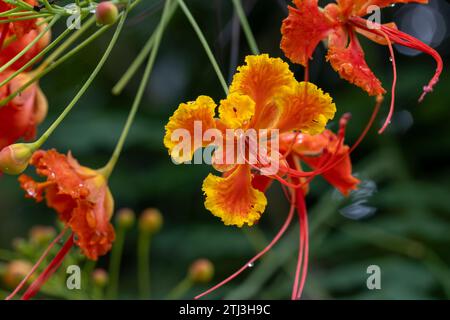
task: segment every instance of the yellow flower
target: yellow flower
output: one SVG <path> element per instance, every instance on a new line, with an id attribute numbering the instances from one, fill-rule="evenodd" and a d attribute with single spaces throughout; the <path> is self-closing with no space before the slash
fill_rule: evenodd
<path id="1" fill-rule="evenodd" d="M 203 190 L 206 196 L 205 207 L 221 219 L 227 225 L 235 225 L 240 227 L 246 224 L 251 226 L 258 220 L 265 209 L 267 202 L 264 193 L 252 186 L 253 177 L 250 164 L 238 162 L 239 155 L 232 155 L 234 162 L 225 165 L 221 162 L 228 154 L 228 148 L 219 146 L 219 141 L 197 143 L 194 138 L 198 134 L 203 135 L 208 129 L 214 129 L 228 137 L 227 133 L 229 129 L 245 131 L 251 129 L 278 129 L 280 133 L 296 130 L 310 134 L 321 133 L 325 128 L 326 122 L 334 117 L 336 108 L 330 96 L 309 82 L 297 82 L 287 64 L 278 58 L 271 58 L 266 54 L 255 56 L 247 56 L 245 65 L 238 68 L 231 85 L 229 95 L 221 101 L 218 110 L 218 118 L 215 118 L 216 105 L 212 99 L 206 96 L 200 96 L 194 101 L 180 104 L 166 126 L 164 144 L 175 161 L 180 162 L 191 160 L 196 150 L 211 144 L 218 146 L 213 157 L 213 166 L 224 173 L 222 178 L 211 174 L 203 182 Z M 181 129 L 189 134 L 191 148 L 188 153 L 177 149 L 180 140 L 176 132 Z M 238 144 L 239 137 L 236 133 L 232 138 L 232 146 Z M 196 132 L 195 123 L 201 124 L 201 132 Z M 244 153 L 244 158 L 249 155 Z"/>

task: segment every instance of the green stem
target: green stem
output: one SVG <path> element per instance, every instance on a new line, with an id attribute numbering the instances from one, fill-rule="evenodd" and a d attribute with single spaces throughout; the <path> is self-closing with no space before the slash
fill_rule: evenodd
<path id="1" fill-rule="evenodd" d="M 137 250 L 138 272 L 138 283 L 139 295 L 141 299 L 149 299 L 151 294 L 150 289 L 150 260 L 151 238 L 151 234 L 147 232 L 141 230 L 139 234 Z"/>
<path id="2" fill-rule="evenodd" d="M 102 68 L 109 56 L 116 43 L 122 29 L 128 13 L 131 6 L 127 6 L 127 8 L 124 14 L 121 18 L 114 34 L 106 50 L 94 70 L 78 92 L 72 100 L 60 115 L 41 137 L 37 141 L 37 143 L 40 147 L 48 138 L 64 119 L 74 106 L 84 94 L 90 86 L 93 81 Z"/>
<path id="3" fill-rule="evenodd" d="M 251 50 L 254 55 L 259 55 L 260 53 L 255 39 L 249 24 L 244 10 L 242 6 L 242 4 L 240 0 L 232 0 L 237 14 L 239 18 L 241 25 L 246 37 L 248 43 Z"/>
<path id="4" fill-rule="evenodd" d="M 40 64 L 38 68 L 37 67 L 38 72 L 43 70 L 49 66 L 57 58 L 71 45 L 88 29 L 95 23 L 95 17 L 90 17 L 86 22 L 82 24 L 82 27 L 75 32 L 60 46 L 53 52 Z"/>
<path id="5" fill-rule="evenodd" d="M 195 19 L 186 5 L 183 0 L 177 0 L 180 6 L 187 18 L 191 24 L 199 39 L 212 65 L 221 84 L 226 95 L 228 94 L 228 87 L 216 60 L 204 36 Z"/>
<path id="6" fill-rule="evenodd" d="M 167 299 L 170 300 L 174 300 L 182 298 L 191 288 L 193 283 L 192 282 L 188 276 L 187 276 L 168 294 Z"/>
<path id="7" fill-rule="evenodd" d="M 8 83 L 13 79 L 19 74 L 25 70 L 26 70 L 48 52 L 51 50 L 60 42 L 71 32 L 71 29 L 67 28 L 64 32 L 59 35 L 55 40 L 46 47 L 40 53 L 35 56 L 19 69 L 14 72 L 5 79 L 0 83 L 0 87 L 1 87 Z M 62 47 L 66 45 L 66 42 L 60 46 L 55 52 L 58 51 Z M 34 73 L 38 73 L 39 71 L 43 69 L 38 68 Z"/>
<path id="8" fill-rule="evenodd" d="M 125 142 L 137 112 L 146 88 L 159 48 L 166 24 L 165 22 L 168 15 L 168 10 L 171 1 L 167 0 L 162 15 L 155 37 L 154 46 L 149 58 L 140 84 L 125 125 L 114 151 L 110 159 L 104 168 L 100 169 L 103 175 L 107 178 L 110 176 L 120 156 Z"/>
<path id="9" fill-rule="evenodd" d="M 108 299 L 116 299 L 118 295 L 119 280 L 121 259 L 125 240 L 125 235 L 126 231 L 124 227 L 119 226 L 117 232 L 115 243 L 112 249 L 110 260 L 109 271 L 110 278 L 108 287 L 107 294 Z"/>
<path id="10" fill-rule="evenodd" d="M 130 80 L 134 75 L 145 60 L 150 52 L 154 45 L 156 30 L 150 37 L 147 41 L 142 49 L 136 58 L 128 68 L 126 72 L 112 89 L 112 93 L 115 95 L 119 95 L 123 90 Z M 178 5 L 175 1 L 172 6 L 169 10 L 169 14 L 165 23 L 165 27 L 169 22 L 176 11 Z"/>
<path id="11" fill-rule="evenodd" d="M 5 64 L 1 67 L 0 68 L 0 73 L 2 73 L 3 72 L 19 59 L 37 43 L 51 28 L 56 22 L 61 17 L 59 16 L 55 16 L 52 20 L 46 27 L 44 30 L 39 33 L 37 37 L 32 40 L 27 46 L 12 59 Z"/>

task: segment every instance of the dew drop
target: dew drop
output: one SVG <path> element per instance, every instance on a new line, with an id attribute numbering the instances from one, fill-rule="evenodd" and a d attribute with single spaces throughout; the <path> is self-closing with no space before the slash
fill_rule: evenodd
<path id="1" fill-rule="evenodd" d="M 392 57 L 389 57 L 389 61 L 392 62 L 393 61 Z"/>
<path id="2" fill-rule="evenodd" d="M 251 263 L 248 263 L 247 267 L 252 268 L 254 267 L 254 263 L 253 262 L 249 262 Z"/>

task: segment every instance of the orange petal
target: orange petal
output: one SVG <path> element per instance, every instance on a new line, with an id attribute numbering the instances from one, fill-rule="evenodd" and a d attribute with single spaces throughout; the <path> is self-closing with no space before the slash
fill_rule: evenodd
<path id="1" fill-rule="evenodd" d="M 255 103 L 255 115 L 252 121 L 252 127 L 263 127 L 260 122 L 269 120 L 273 118 L 273 110 L 269 110 L 274 97 L 283 86 L 291 86 L 296 83 L 293 73 L 289 69 L 289 65 L 278 58 L 271 58 L 266 54 L 255 56 L 247 56 L 245 60 L 246 64 L 238 68 L 238 72 L 234 76 L 230 89 L 230 95 L 235 93 L 249 96 Z M 265 115 L 269 113 L 271 117 Z M 267 128 L 269 126 L 263 125 Z"/>
<path id="2" fill-rule="evenodd" d="M 311 59 L 313 53 L 319 42 L 325 38 L 333 28 L 334 24 L 323 12 L 319 10 L 318 0 L 295 0 L 294 3 L 297 8 L 289 7 L 289 15 L 283 22 L 281 30 L 282 35 L 281 48 L 287 57 L 293 62 L 306 66 L 309 58 Z"/>
<path id="3" fill-rule="evenodd" d="M 219 117 L 221 121 L 225 126 L 229 128 L 236 129 L 241 128 L 248 124 L 250 120 L 253 116 L 255 112 L 255 103 L 250 97 L 236 93 L 232 93 L 225 99 L 221 101 L 219 108 Z"/>
<path id="4" fill-rule="evenodd" d="M 348 195 L 351 190 L 355 190 L 360 181 L 352 175 L 352 166 L 349 151 L 349 147 L 342 142 L 336 154 L 338 139 L 336 135 L 328 130 L 319 135 L 310 137 L 311 140 L 319 139 L 321 144 L 324 138 L 328 140 L 328 143 L 322 154 L 318 156 L 306 156 L 309 152 L 303 152 L 302 160 L 314 169 L 318 168 L 323 162 L 324 158 L 330 156 L 330 154 L 335 154 L 335 159 L 339 162 L 330 169 L 322 174 L 325 180 L 326 180 L 343 194 Z"/>
<path id="5" fill-rule="evenodd" d="M 276 126 L 281 132 L 296 130 L 311 134 L 316 134 L 323 131 L 328 121 L 333 118 L 336 111 L 336 107 L 329 94 L 325 93 L 314 84 L 307 82 L 301 82 L 290 88 L 285 87 L 277 100 L 277 104 L 281 111 L 279 121 Z"/>
<path id="6" fill-rule="evenodd" d="M 165 127 L 166 133 L 164 139 L 164 144 L 167 149 L 174 160 L 179 163 L 185 162 L 192 159 L 192 157 L 195 151 L 205 145 L 195 145 L 196 141 L 203 141 L 202 137 L 204 132 L 209 129 L 215 128 L 215 122 L 214 118 L 216 105 L 210 97 L 204 96 L 200 96 L 194 101 L 180 104 L 178 108 L 170 118 L 168 123 Z M 189 140 L 189 150 L 185 150 L 179 146 L 186 143 L 185 138 Z M 196 139 L 195 135 L 199 135 L 198 140 Z M 195 126 L 199 130 L 194 130 Z"/>
<path id="7" fill-rule="evenodd" d="M 368 66 L 365 60 L 364 53 L 355 34 L 351 32 L 350 37 L 350 41 L 347 47 L 333 46 L 330 45 L 327 57 L 335 71 L 337 71 L 342 78 L 360 87 L 370 95 L 375 96 L 381 95 L 385 93 L 380 81 L 375 76 Z"/>
<path id="8" fill-rule="evenodd" d="M 205 206 L 210 211 L 216 216 L 221 218 L 225 225 L 235 225 L 241 227 L 245 224 L 252 225 L 258 220 L 265 209 L 267 202 L 265 195 L 260 191 L 252 187 L 252 176 L 249 167 L 245 165 L 239 165 L 230 174 L 225 177 L 218 177 L 211 174 L 204 180 L 202 189 L 206 195 Z"/>

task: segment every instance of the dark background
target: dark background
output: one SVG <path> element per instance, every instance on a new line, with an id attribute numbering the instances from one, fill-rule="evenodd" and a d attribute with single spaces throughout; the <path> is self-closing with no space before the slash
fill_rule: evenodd
<path id="1" fill-rule="evenodd" d="M 309 273 L 304 296 L 313 299 L 450 299 L 450 215 L 449 122 L 450 118 L 449 77 L 445 69 L 433 93 L 427 96 L 422 104 L 416 103 L 422 88 L 433 75 L 435 64 L 432 58 L 406 50 L 396 51 L 398 75 L 396 111 L 392 124 L 384 135 L 378 135 L 374 128 L 353 155 L 354 170 L 363 183 L 362 190 L 345 200 L 319 178 L 314 181 L 307 199 L 311 226 Z M 226 227 L 204 208 L 201 182 L 212 169 L 206 165 L 178 166 L 173 165 L 162 143 L 165 124 L 179 103 L 195 99 L 200 94 L 210 95 L 217 101 L 223 97 L 222 89 L 196 36 L 182 11 L 178 10 L 165 33 L 155 67 L 140 110 L 119 163 L 109 182 L 118 208 L 131 207 L 138 213 L 149 206 L 159 208 L 164 216 L 164 227 L 153 240 L 151 256 L 152 296 L 161 300 L 184 277 L 191 262 L 201 256 L 210 259 L 216 267 L 215 283 L 222 280 L 251 258 L 279 229 L 289 209 L 278 184 L 273 185 L 267 194 L 269 205 L 257 228 Z M 45 148 L 56 148 L 61 152 L 72 151 L 82 164 L 99 168 L 108 160 L 125 120 L 140 79 L 140 72 L 120 96 L 112 96 L 111 88 L 124 72 L 154 29 L 161 12 L 162 4 L 155 1 L 144 1 L 132 14 L 109 61 L 88 92 L 46 144 Z M 293 224 L 284 238 L 264 259 L 211 297 L 281 299 L 290 298 L 298 246 L 297 227 Z M 235 59 L 240 65 L 250 51 L 243 34 L 232 33 L 233 9 L 231 1 L 198 1 L 186 1 L 206 36 L 227 79 L 235 72 Z M 395 21 L 401 29 L 435 46 L 447 65 L 449 53 L 450 7 L 446 1 L 432 1 L 428 6 L 409 4 L 383 9 L 382 22 Z M 25 200 L 15 178 L 2 176 L 0 186 L 0 248 L 9 249 L 14 238 L 26 236 L 32 225 L 55 225 L 55 213 L 44 205 Z M 353 117 L 348 130 L 347 143 L 352 144 L 369 119 L 375 101 L 358 88 L 340 79 L 325 60 L 325 48 L 320 44 L 311 66 L 311 80 L 334 98 L 339 114 L 351 112 Z M 41 131 L 51 123 L 75 94 L 95 66 L 109 40 L 110 32 L 43 80 L 41 85 L 50 102 L 50 113 Z M 243 1 L 261 52 L 285 58 L 279 47 L 281 22 L 287 14 L 285 1 L 280 0 Z M 137 297 L 136 260 L 137 227 L 128 235 L 125 247 L 120 286 L 120 298 L 128 299 Z M 387 89 L 391 87 L 392 71 L 387 49 L 360 37 L 369 65 Z M 371 291 L 366 288 L 367 266 L 380 265 L 382 276 L 382 289 Z M 389 94 L 375 123 L 378 129 L 388 108 Z M 207 287 L 198 285 L 183 297 L 189 298 Z M 302 67 L 292 64 L 298 80 L 302 78 Z M 98 262 L 101 267 L 108 267 L 108 256 Z M 329 125 L 335 130 L 336 121 Z"/>

